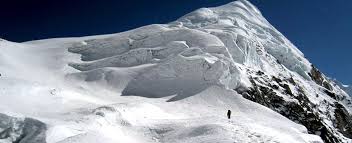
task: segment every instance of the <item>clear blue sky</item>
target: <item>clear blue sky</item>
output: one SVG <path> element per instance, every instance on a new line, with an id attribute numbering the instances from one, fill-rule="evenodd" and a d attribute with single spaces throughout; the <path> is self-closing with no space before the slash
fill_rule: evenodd
<path id="1" fill-rule="evenodd" d="M 0 12 L 0 37 L 12 41 L 24 41 L 55 37 L 80 36 L 113 33 L 124 31 L 145 25 L 155 23 L 166 23 L 172 21 L 189 12 L 201 7 L 205 7 L 216 6 L 231 2 L 231 0 L 25 0 L 2 0 Z M 352 57 L 351 59 L 352 48 L 351 44 L 352 40 L 352 5 L 352 0 L 249 0 L 259 8 L 270 23 L 271 23 L 300 49 L 308 59 L 326 74 L 339 80 L 345 83 L 352 84 Z"/>

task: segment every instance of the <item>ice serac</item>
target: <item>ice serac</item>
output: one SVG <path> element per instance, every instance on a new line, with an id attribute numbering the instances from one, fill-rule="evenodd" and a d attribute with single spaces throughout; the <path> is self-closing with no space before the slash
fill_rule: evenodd
<path id="1" fill-rule="evenodd" d="M 239 92 L 246 98 L 264 105 L 294 121 L 306 126 L 310 133 L 320 135 L 325 142 L 342 142 L 351 139 L 351 122 L 351 99 L 338 87 L 308 61 L 300 50 L 296 47 L 270 24 L 262 15 L 257 8 L 247 1 L 241 0 L 217 7 L 211 8 L 202 8 L 188 14 L 175 21 L 168 24 L 147 26 L 138 29 L 138 33 L 134 30 L 119 34 L 110 38 L 101 40 L 86 40 L 83 45 L 70 48 L 70 51 L 81 54 L 83 60 L 92 59 L 85 63 L 72 63 L 71 66 L 82 71 L 89 71 L 95 69 L 107 67 L 128 67 L 146 64 L 154 64 L 135 77 L 123 88 L 122 94 L 156 98 L 174 96 L 168 101 L 177 101 L 194 95 L 214 85 L 220 86 L 226 89 L 233 89 Z M 102 55 L 98 58 L 94 58 L 97 54 L 90 55 L 88 51 L 96 51 L 94 45 L 99 45 L 103 43 L 115 43 L 109 45 L 117 45 L 116 48 L 104 48 L 99 50 L 110 50 L 108 54 Z M 114 41 L 106 42 L 114 38 Z"/>
<path id="2" fill-rule="evenodd" d="M 348 143 L 352 141 L 352 100 L 341 87 L 325 75 L 304 57 L 303 53 L 279 32 L 265 19 L 257 8 L 247 1 L 239 0 L 222 6 L 210 8 L 202 8 L 188 14 L 171 23 L 150 25 L 117 34 L 71 38 L 61 38 L 15 43 L 4 40 L 0 41 L 0 71 L 3 75 L 0 84 L 3 89 L 0 102 L 0 113 L 11 112 L 35 118 L 47 126 L 39 126 L 46 131 L 46 142 L 72 143 L 77 142 L 107 142 L 187 142 L 191 143 L 200 142 L 295 142 L 300 143 L 305 142 Z M 234 117 L 229 122 L 224 115 L 229 108 L 233 111 Z M 18 102 L 24 103 L 18 106 Z"/>

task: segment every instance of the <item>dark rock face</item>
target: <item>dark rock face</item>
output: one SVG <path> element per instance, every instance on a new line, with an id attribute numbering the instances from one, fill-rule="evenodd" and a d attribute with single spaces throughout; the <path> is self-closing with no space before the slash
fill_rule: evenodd
<path id="1" fill-rule="evenodd" d="M 322 85 L 324 80 L 324 78 L 322 74 L 316 67 L 312 65 L 312 68 L 310 74 L 309 72 L 309 76 L 313 79 L 311 80 L 315 81 L 318 85 Z"/>
<path id="2" fill-rule="evenodd" d="M 344 106 L 337 102 L 336 101 L 334 107 L 336 108 L 334 112 L 335 116 L 334 124 L 335 123 L 340 133 L 342 133 L 345 137 L 352 138 L 352 118 Z M 309 75 L 310 75 L 313 81 L 319 85 L 326 88 L 328 90 L 324 90 L 325 93 L 332 98 L 338 101 L 341 100 L 339 95 L 336 94 L 333 90 L 333 88 L 326 78 L 317 68 L 312 65 L 312 67 L 311 71 Z"/>
<path id="3" fill-rule="evenodd" d="M 333 87 L 330 85 L 332 84 L 330 84 L 326 81 L 324 81 L 322 85 L 324 87 L 329 90 L 333 90 Z"/>
<path id="4" fill-rule="evenodd" d="M 341 133 L 347 137 L 350 138 L 352 138 L 352 117 L 345 108 L 344 106 L 336 102 L 335 105 L 335 111 L 336 125 Z"/>
<path id="5" fill-rule="evenodd" d="M 345 107 L 338 103 L 337 101 L 335 105 L 329 103 L 325 101 L 323 102 L 324 106 L 328 106 L 328 108 L 335 109 L 335 111 L 329 110 L 335 113 L 335 117 L 331 117 L 324 111 L 320 111 L 317 105 L 311 102 L 307 96 L 306 91 L 300 85 L 296 83 L 294 79 L 288 78 L 270 77 L 262 73 L 260 75 L 258 74 L 254 77 L 250 77 L 250 80 L 253 86 L 245 91 L 236 91 L 241 94 L 245 98 L 258 103 L 267 107 L 277 112 L 293 121 L 303 125 L 307 128 L 309 133 L 318 135 L 322 138 L 324 142 L 329 143 L 338 143 L 342 142 L 338 135 L 342 135 L 346 137 L 351 138 L 352 130 L 351 131 L 352 123 L 352 119 Z M 317 82 L 323 84 L 325 80 L 319 71 L 315 69 L 311 77 Z M 336 100 L 338 100 L 338 95 L 330 89 L 327 88 L 323 90 L 326 94 Z M 325 119 L 320 115 L 324 115 L 327 114 L 328 118 L 334 123 L 336 127 L 332 127 L 327 124 L 323 121 Z M 284 95 L 292 99 L 288 100 L 279 95 Z M 322 96 L 317 94 L 317 97 Z"/>
<path id="6" fill-rule="evenodd" d="M 336 100 L 337 99 L 337 95 L 335 93 L 328 90 L 324 90 L 325 93 L 332 98 Z"/>
<path id="7" fill-rule="evenodd" d="M 323 87 L 324 87 L 329 90 L 333 90 L 333 87 L 332 86 L 325 77 L 316 67 L 312 65 L 312 68 L 310 73 L 308 73 L 312 80 L 317 84 Z"/>
<path id="8" fill-rule="evenodd" d="M 47 128 L 45 124 L 37 120 L 30 118 L 26 118 L 22 119 L 5 115 L 0 113 L 0 139 L 7 139 L 13 142 L 14 143 L 45 143 L 46 141 L 46 132 Z"/>
<path id="9" fill-rule="evenodd" d="M 258 87 L 251 88 L 248 92 L 242 93 L 243 97 L 258 103 L 267 107 L 277 112 L 295 122 L 299 123 L 303 125 L 308 129 L 309 133 L 314 134 L 322 129 L 326 129 L 325 133 L 320 135 L 325 142 L 330 143 L 336 143 L 338 139 L 327 129 L 317 114 L 314 114 L 309 106 L 306 106 L 309 104 L 303 96 L 299 96 L 301 103 L 289 102 L 285 101 L 282 97 L 277 95 L 272 89 L 266 87 L 260 86 L 256 86 Z"/>

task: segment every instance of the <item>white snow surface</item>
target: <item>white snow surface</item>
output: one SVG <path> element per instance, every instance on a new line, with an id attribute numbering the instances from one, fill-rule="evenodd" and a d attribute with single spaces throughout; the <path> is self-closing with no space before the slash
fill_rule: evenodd
<path id="1" fill-rule="evenodd" d="M 281 143 L 317 143 L 322 142 L 319 136 L 308 134 L 306 128 L 263 106 L 245 99 L 233 90 L 239 87 L 251 87 L 246 70 L 260 70 L 272 75 L 291 76 L 305 84 L 306 89 L 316 90 L 308 75 L 311 65 L 294 45 L 265 20 L 259 11 L 247 1 L 241 0 L 222 6 L 211 8 L 203 8 L 190 13 L 171 23 L 150 25 L 125 32 L 107 35 L 71 38 L 60 38 L 16 43 L 0 39 L 0 112 L 9 115 L 30 117 L 47 123 L 46 142 L 51 143 L 166 143 L 172 142 L 203 143 L 207 142 L 238 143 L 266 142 Z M 231 110 L 233 115 L 230 121 L 226 116 L 227 110 Z"/>
<path id="2" fill-rule="evenodd" d="M 34 44 L 23 43 L 23 44 L 1 41 L 1 64 L 0 68 L 2 75 L 0 83 L 1 91 L 0 112 L 10 115 L 31 117 L 39 120 L 47 124 L 46 141 L 50 143 L 102 143 L 100 142 L 111 143 L 121 142 L 125 143 L 166 142 L 287 142 L 317 142 L 321 141 L 319 137 L 307 134 L 305 127 L 295 123 L 276 113 L 262 106 L 245 99 L 233 91 L 225 89 L 216 85 L 207 87 L 190 95 L 191 97 L 168 103 L 169 98 L 157 98 L 126 96 L 120 96 L 121 92 L 120 88 L 124 87 L 129 80 L 139 72 L 154 66 L 154 64 L 146 64 L 138 66 L 122 68 L 106 68 L 80 73 L 67 65 L 68 61 L 80 61 L 77 55 L 68 53 L 65 48 L 72 45 L 60 44 L 77 40 L 75 39 L 60 39 L 45 41 Z M 111 77 L 117 81 L 91 82 L 69 79 L 77 74 L 79 78 L 97 80 L 101 73 Z M 193 57 L 187 60 L 195 60 L 194 66 L 203 61 L 204 57 Z M 228 120 L 225 115 L 228 109 L 233 111 L 232 120 Z M 216 58 L 208 58 L 210 64 Z M 104 84 L 117 86 L 109 88 Z M 190 83 L 193 77 L 189 77 Z M 160 71 L 161 75 L 163 70 L 155 70 Z M 150 72 L 142 72 L 147 74 Z"/>

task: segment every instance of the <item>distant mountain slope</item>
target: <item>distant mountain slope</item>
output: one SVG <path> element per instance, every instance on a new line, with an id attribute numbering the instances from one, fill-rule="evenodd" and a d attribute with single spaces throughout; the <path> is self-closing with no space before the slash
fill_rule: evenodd
<path id="1" fill-rule="evenodd" d="M 255 6 L 244 0 L 240 0 L 222 6 L 211 8 L 202 8 L 188 14 L 171 23 L 150 25 L 117 34 L 72 38 L 63 38 L 15 43 L 4 40 L 0 41 L 0 70 L 3 75 L 0 79 L 0 98 L 0 112 L 13 119 L 23 119 L 23 116 L 35 119 L 46 125 L 46 142 L 69 143 L 84 142 L 89 143 L 108 142 L 186 142 L 190 143 L 203 142 L 222 142 L 226 143 L 241 142 L 268 142 L 347 143 L 352 141 L 352 100 L 342 89 L 311 64 L 298 49 L 266 20 Z M 15 129 L 7 130 L 8 125 L 0 126 L 0 141 L 11 142 L 22 140 L 22 136 Z M 231 120 L 226 119 L 227 110 L 233 110 L 233 116 Z"/>
<path id="2" fill-rule="evenodd" d="M 339 87 L 343 87 L 342 88 L 345 92 L 351 96 L 352 96 L 352 86 L 350 85 L 343 85 Z"/>
<path id="3" fill-rule="evenodd" d="M 336 80 L 333 80 L 337 85 L 349 95 L 352 96 L 352 86 L 351 85 L 347 85 L 340 82 Z"/>

